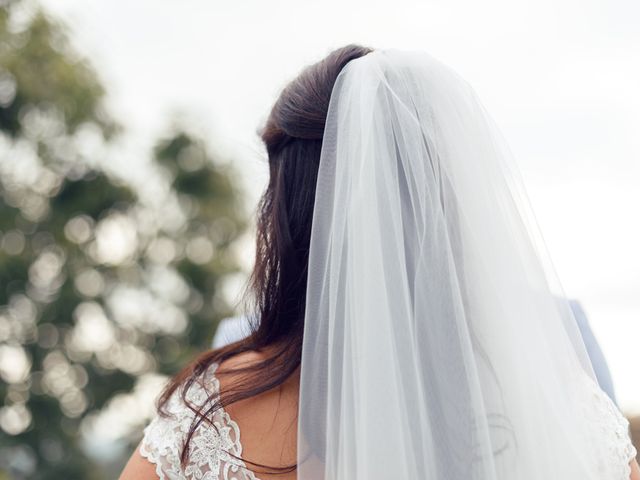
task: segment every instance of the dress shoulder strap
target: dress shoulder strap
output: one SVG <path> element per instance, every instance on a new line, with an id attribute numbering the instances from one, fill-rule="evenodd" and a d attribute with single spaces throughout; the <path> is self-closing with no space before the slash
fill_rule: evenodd
<path id="1" fill-rule="evenodd" d="M 159 480 L 193 480 L 197 479 L 218 480 L 258 480 L 241 459 L 242 451 L 239 427 L 222 408 L 217 410 L 205 421 L 200 424 L 191 438 L 188 463 L 183 467 L 180 461 L 182 449 L 196 415 L 193 409 L 198 410 L 219 400 L 219 382 L 215 374 L 217 363 L 213 365 L 185 391 L 183 386 L 177 389 L 170 398 L 166 406 L 167 416 L 157 415 L 145 428 L 143 440 L 140 445 L 140 454 L 155 466 Z"/>

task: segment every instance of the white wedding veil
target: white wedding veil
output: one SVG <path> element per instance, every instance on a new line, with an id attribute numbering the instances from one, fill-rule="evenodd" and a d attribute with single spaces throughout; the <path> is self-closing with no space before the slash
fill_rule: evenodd
<path id="1" fill-rule="evenodd" d="M 309 260 L 298 423 L 298 478 L 302 480 L 347 480 L 408 479 L 435 480 L 512 480 L 595 479 L 595 465 L 605 457 L 583 417 L 584 381 L 592 382 L 593 373 L 572 314 L 556 280 L 508 147 L 470 86 L 453 71 L 424 52 L 378 50 L 348 63 L 337 77 L 328 111 L 317 183 Z"/>

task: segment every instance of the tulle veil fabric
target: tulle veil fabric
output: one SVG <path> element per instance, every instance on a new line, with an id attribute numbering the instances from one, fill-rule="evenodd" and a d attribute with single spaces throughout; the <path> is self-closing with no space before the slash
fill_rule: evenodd
<path id="1" fill-rule="evenodd" d="M 583 422 L 584 383 L 593 381 L 593 373 L 568 303 L 564 300 L 508 147 L 470 86 L 452 70 L 424 52 L 377 50 L 346 65 L 334 85 L 325 129 L 315 202 L 309 263 L 298 424 L 298 478 L 306 480 L 414 479 L 435 480 L 506 480 L 595 479 L 595 463 L 606 460 L 597 440 Z"/>

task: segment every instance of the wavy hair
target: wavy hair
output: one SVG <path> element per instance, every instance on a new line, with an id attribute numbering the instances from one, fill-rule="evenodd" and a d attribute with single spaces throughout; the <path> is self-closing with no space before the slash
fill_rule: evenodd
<path id="1" fill-rule="evenodd" d="M 264 126 L 259 133 L 267 151 L 269 167 L 269 182 L 258 204 L 255 263 L 242 299 L 250 313 L 251 334 L 246 338 L 222 348 L 206 352 L 189 364 L 169 382 L 159 398 L 158 407 L 160 415 L 166 415 L 166 404 L 175 391 L 183 386 L 182 399 L 195 416 L 181 453 L 181 461 L 184 466 L 189 459 L 189 444 L 197 428 L 219 409 L 239 401 L 253 397 L 282 385 L 300 367 L 303 337 L 309 246 L 317 177 L 324 130 L 331 93 L 338 74 L 347 63 L 369 53 L 372 49 L 357 45 L 348 45 L 333 51 L 319 62 L 308 66 L 282 90 Z M 233 388 L 220 390 L 218 399 L 209 398 L 204 407 L 194 406 L 185 400 L 187 391 L 209 366 L 248 351 L 262 351 L 269 346 L 269 353 L 262 361 L 232 371 L 242 374 L 240 380 L 234 383 Z M 242 459 L 248 464 L 268 469 L 276 473 L 287 473 L 296 469 L 296 465 L 281 467 L 271 467 Z"/>

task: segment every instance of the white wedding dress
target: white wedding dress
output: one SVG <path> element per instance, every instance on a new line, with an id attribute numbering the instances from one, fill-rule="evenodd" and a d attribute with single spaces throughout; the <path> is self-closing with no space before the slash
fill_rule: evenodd
<path id="1" fill-rule="evenodd" d="M 167 405 L 170 417 L 156 416 L 146 428 L 139 452 L 155 466 L 159 480 L 260 480 L 238 457 L 242 456 L 241 436 L 238 426 L 223 409 L 217 410 L 212 418 L 215 428 L 205 422 L 197 429 L 192 439 L 189 461 L 184 469 L 179 463 L 182 446 L 194 418 L 194 412 L 183 403 L 180 390 L 176 390 Z M 586 375 L 584 385 L 592 394 L 585 396 L 585 422 L 591 422 L 593 430 L 608 442 L 611 460 L 601 465 L 599 476 L 602 480 L 629 480 L 630 472 L 629 462 L 635 457 L 636 451 L 628 435 L 629 423 L 605 393 Z M 215 375 L 216 363 L 206 371 L 204 382 L 195 382 L 185 397 L 196 407 L 201 407 L 212 393 L 212 401 L 216 401 L 219 384 Z"/>

